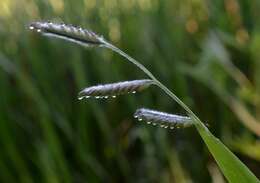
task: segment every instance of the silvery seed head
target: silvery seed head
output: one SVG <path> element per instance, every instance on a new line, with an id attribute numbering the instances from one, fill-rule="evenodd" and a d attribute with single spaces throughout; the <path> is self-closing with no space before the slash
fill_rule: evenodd
<path id="1" fill-rule="evenodd" d="M 160 127 L 173 129 L 174 128 L 183 128 L 188 127 L 193 125 L 193 122 L 191 118 L 187 116 L 183 116 L 171 114 L 163 112 L 153 110 L 142 108 L 135 111 L 134 117 L 138 119 L 138 121 L 144 121 L 148 123 L 148 124 L 159 125 Z"/>
<path id="2" fill-rule="evenodd" d="M 78 98 L 80 99 L 92 97 L 99 98 L 106 98 L 111 97 L 115 98 L 115 96 L 120 95 L 131 93 L 135 93 L 143 90 L 150 86 L 150 85 L 154 83 L 153 81 L 148 79 L 143 79 L 145 80 L 137 80 L 120 82 L 94 86 L 86 88 L 79 93 Z"/>
<path id="3" fill-rule="evenodd" d="M 64 39 L 68 41 L 74 42 L 78 44 L 80 44 L 84 46 L 103 46 L 104 44 L 104 40 L 102 36 L 99 36 L 90 30 L 84 29 L 70 25 L 62 24 L 63 23 L 43 22 L 34 22 L 30 24 L 29 29 L 37 32 L 46 36 L 54 37 Z"/>

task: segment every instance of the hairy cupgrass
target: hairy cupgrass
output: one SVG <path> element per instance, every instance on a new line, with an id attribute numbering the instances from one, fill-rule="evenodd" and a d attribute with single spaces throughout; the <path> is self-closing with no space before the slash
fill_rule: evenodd
<path id="1" fill-rule="evenodd" d="M 145 67 L 139 62 L 118 48 L 107 41 L 101 36 L 97 36 L 96 34 L 91 31 L 84 29 L 77 28 L 73 26 L 69 26 L 64 24 L 59 24 L 48 22 L 36 22 L 31 24 L 29 28 L 37 32 L 47 36 L 60 38 L 69 41 L 85 46 L 100 46 L 108 48 L 122 56 L 128 61 L 135 65 L 147 75 L 151 78 L 151 80 L 171 98 L 175 101 L 186 111 L 206 145 L 217 162 L 223 173 L 229 182 L 241 182 L 245 183 L 252 182 L 259 182 L 255 176 L 234 154 L 218 139 L 212 134 L 204 124 L 192 110 L 170 90 L 164 85 Z"/>
<path id="2" fill-rule="evenodd" d="M 110 96 L 114 98 L 117 96 L 115 95 L 121 95 L 131 93 L 135 93 L 139 91 L 141 91 L 147 88 L 152 84 L 153 84 L 153 81 L 148 79 L 144 79 L 142 80 L 137 80 L 120 82 L 107 84 L 94 86 L 86 88 L 79 93 L 78 98 L 79 99 L 88 98 L 92 97 L 99 98 L 107 98 Z"/>

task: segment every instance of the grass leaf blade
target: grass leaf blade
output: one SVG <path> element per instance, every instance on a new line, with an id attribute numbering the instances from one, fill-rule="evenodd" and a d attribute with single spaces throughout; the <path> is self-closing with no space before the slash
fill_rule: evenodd
<path id="1" fill-rule="evenodd" d="M 234 155 L 226 146 L 209 131 L 207 131 L 203 128 L 197 125 L 197 129 L 204 142 L 205 142 L 210 152 L 213 156 L 225 177 L 231 183 L 258 183 L 260 182 L 252 172 Z"/>

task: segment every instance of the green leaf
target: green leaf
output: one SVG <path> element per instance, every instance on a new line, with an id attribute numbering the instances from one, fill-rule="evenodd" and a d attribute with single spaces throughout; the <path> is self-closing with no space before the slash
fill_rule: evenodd
<path id="1" fill-rule="evenodd" d="M 258 183 L 260 182 L 252 172 L 234 155 L 224 144 L 209 131 L 208 131 L 206 127 L 205 128 L 200 125 L 196 125 L 197 129 L 202 138 L 206 144 L 209 150 L 213 156 L 225 177 L 231 183 Z"/>

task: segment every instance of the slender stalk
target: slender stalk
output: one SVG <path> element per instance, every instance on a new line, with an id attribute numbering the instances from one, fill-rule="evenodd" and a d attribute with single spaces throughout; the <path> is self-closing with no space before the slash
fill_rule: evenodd
<path id="1" fill-rule="evenodd" d="M 143 65 L 139 62 L 124 52 L 120 49 L 109 43 L 105 41 L 105 47 L 106 47 L 114 51 L 124 57 L 129 61 L 135 65 L 140 69 L 155 82 L 156 85 L 161 89 L 169 96 L 181 106 L 196 123 L 195 123 L 197 128 L 203 128 L 208 131 L 207 127 L 203 124 L 203 122 L 199 119 L 197 115 L 195 115 L 191 109 L 183 102 L 172 92 L 163 84 Z"/>
<path id="2" fill-rule="evenodd" d="M 255 176 L 236 156 L 217 138 L 213 135 L 197 116 L 193 113 L 191 109 L 184 103 L 172 92 L 164 85 L 144 66 L 136 60 L 118 48 L 104 41 L 104 46 L 119 54 L 135 65 L 151 78 L 160 89 L 161 89 L 169 96 L 181 106 L 195 122 L 196 129 L 197 129 L 201 137 L 205 143 L 225 176 L 229 182 L 246 182 L 244 183 L 251 182 L 259 182 Z"/>

